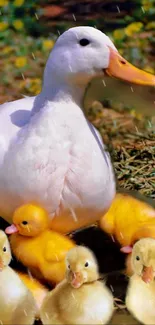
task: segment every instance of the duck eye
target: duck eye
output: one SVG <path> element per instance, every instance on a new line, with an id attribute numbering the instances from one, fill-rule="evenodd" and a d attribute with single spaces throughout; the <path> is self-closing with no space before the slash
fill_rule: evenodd
<path id="1" fill-rule="evenodd" d="M 29 223 L 27 221 L 23 221 L 22 223 L 23 225 L 27 225 Z"/>
<path id="2" fill-rule="evenodd" d="M 6 252 L 6 247 L 3 247 L 3 252 Z"/>
<path id="3" fill-rule="evenodd" d="M 68 263 L 68 269 L 70 269 L 70 265 Z"/>
<path id="4" fill-rule="evenodd" d="M 85 264 L 85 267 L 88 267 L 89 265 L 89 263 L 87 261 Z"/>
<path id="5" fill-rule="evenodd" d="M 90 41 L 87 39 L 84 38 L 80 40 L 79 43 L 81 46 L 86 46 L 90 44 Z"/>
<path id="6" fill-rule="evenodd" d="M 140 259 L 140 257 L 138 256 L 136 256 L 136 260 L 139 261 Z"/>

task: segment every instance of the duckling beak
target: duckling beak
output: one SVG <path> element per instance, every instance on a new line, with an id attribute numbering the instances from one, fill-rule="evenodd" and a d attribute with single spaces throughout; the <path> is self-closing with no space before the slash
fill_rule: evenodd
<path id="1" fill-rule="evenodd" d="M 149 282 L 153 281 L 154 277 L 154 273 L 153 268 L 152 266 L 147 267 L 145 266 L 143 267 L 142 276 L 142 280 L 146 283 L 151 283 Z"/>
<path id="2" fill-rule="evenodd" d="M 5 229 L 5 233 L 7 234 L 11 234 L 16 233 L 19 231 L 16 225 L 14 224 L 13 224 L 9 226 Z"/>
<path id="3" fill-rule="evenodd" d="M 130 246 L 123 246 L 125 247 L 121 247 L 120 250 L 122 252 L 126 254 L 130 254 L 132 251 L 132 247 Z"/>
<path id="4" fill-rule="evenodd" d="M 115 77 L 128 82 L 140 85 L 149 86 L 155 86 L 155 76 L 151 74 L 137 68 L 131 64 L 126 60 L 116 51 L 109 47 L 110 51 L 110 56 L 109 65 L 107 69 L 104 71 L 110 76 Z"/>
<path id="5" fill-rule="evenodd" d="M 4 264 L 1 258 L 0 259 L 0 271 L 2 271 L 4 267 Z"/>
<path id="6" fill-rule="evenodd" d="M 79 288 L 82 284 L 82 276 L 80 272 L 71 272 L 73 271 L 70 272 L 71 276 L 71 285 L 75 288 Z"/>

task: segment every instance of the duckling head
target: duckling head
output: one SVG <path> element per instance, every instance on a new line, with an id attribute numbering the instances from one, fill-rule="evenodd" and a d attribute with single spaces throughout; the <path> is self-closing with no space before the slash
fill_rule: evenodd
<path id="1" fill-rule="evenodd" d="M 66 276 L 68 283 L 70 283 L 72 287 L 77 288 L 81 287 L 84 283 L 88 283 L 96 281 L 99 278 L 98 265 L 95 257 L 91 250 L 85 247 L 80 246 L 76 246 L 69 251 L 66 256 L 66 265 L 67 267 Z"/>
<path id="2" fill-rule="evenodd" d="M 8 234 L 18 233 L 23 236 L 27 236 L 30 237 L 37 236 L 42 232 L 49 227 L 49 221 L 47 212 L 41 207 L 35 204 L 25 204 L 16 209 L 13 216 L 13 224 L 10 226 L 6 228 L 5 232 Z"/>
<path id="3" fill-rule="evenodd" d="M 12 256 L 11 253 L 10 245 L 7 237 L 5 233 L 1 230 L 0 231 L 0 270 L 1 272 L 4 268 L 4 267 L 9 265 L 11 261 Z"/>
<path id="4" fill-rule="evenodd" d="M 155 239 L 151 238 L 144 238 L 137 241 L 133 247 L 131 258 L 132 270 L 133 268 L 134 273 L 140 276 L 144 282 L 149 283 L 154 280 L 155 276 Z"/>

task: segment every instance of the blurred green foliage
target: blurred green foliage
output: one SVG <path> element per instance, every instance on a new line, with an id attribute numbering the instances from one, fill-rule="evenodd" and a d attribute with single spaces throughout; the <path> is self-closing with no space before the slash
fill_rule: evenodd
<path id="1" fill-rule="evenodd" d="M 30 35 L 35 36 L 39 36 L 43 34 L 47 29 L 46 24 L 39 20 L 38 24 L 38 19 L 42 16 L 43 10 L 43 3 L 48 5 L 48 1 L 30 0 L 0 0 L 0 8 L 1 12 L 0 19 L 0 32 L 4 32 L 7 28 Z M 116 37 L 117 41 L 121 41 L 123 38 L 123 29 L 129 25 L 131 27 L 124 34 L 131 37 L 132 33 L 140 30 L 140 25 L 136 26 L 130 24 L 133 23 L 137 23 L 141 22 L 141 28 L 148 30 L 152 29 L 155 30 L 155 0 L 132 0 L 123 2 L 127 4 L 127 8 L 131 6 L 130 15 L 126 14 L 122 19 L 117 14 L 115 19 L 111 22 L 112 30 L 114 25 L 116 26 L 118 25 L 123 27 L 121 31 L 119 28 L 119 35 L 117 32 Z M 108 17 L 104 17 L 101 12 L 100 18 L 99 18 L 97 23 L 93 17 L 89 23 L 92 25 L 96 23 L 101 27 L 105 25 L 106 27 L 106 22 L 108 19 Z M 58 22 L 58 26 L 60 23 L 61 29 L 66 27 L 67 22 L 64 25 L 62 20 Z M 119 6 L 116 5 L 119 1 L 114 0 L 113 2 L 119 11 Z M 61 6 L 61 0 L 53 3 Z M 79 5 L 76 1 L 77 8 Z M 90 3 L 90 11 L 91 9 L 91 1 Z M 70 22 L 67 23 L 70 25 Z"/>

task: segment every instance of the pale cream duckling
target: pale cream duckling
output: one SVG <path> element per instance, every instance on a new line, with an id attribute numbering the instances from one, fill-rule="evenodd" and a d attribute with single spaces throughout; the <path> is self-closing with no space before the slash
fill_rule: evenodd
<path id="1" fill-rule="evenodd" d="M 30 325 L 34 323 L 35 318 L 36 308 L 35 301 L 31 293 L 24 284 L 21 280 L 16 272 L 8 266 L 12 257 L 8 239 L 5 233 L 0 229 L 0 320 L 2 324 L 15 325 L 13 324 L 26 325 Z"/>
<path id="2" fill-rule="evenodd" d="M 133 248 L 131 256 L 131 261 L 132 269 L 134 273 L 131 277 L 129 281 L 126 298 L 126 304 L 127 308 L 132 315 L 139 321 L 144 324 L 150 325 L 155 323 L 155 239 L 151 238 L 143 238 L 136 242 Z"/>
<path id="3" fill-rule="evenodd" d="M 57 285 L 57 287 L 46 296 L 43 303 L 40 314 L 43 324 L 79 324 L 106 324 L 110 319 L 113 313 L 114 309 L 113 297 L 110 291 L 103 283 L 98 280 L 99 276 L 97 261 L 92 251 L 85 247 L 80 246 L 76 246 L 69 251 L 66 256 L 66 279 Z"/>

